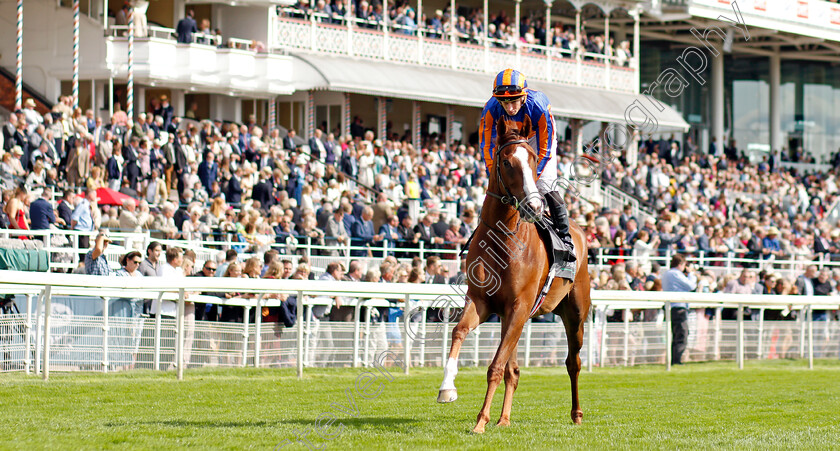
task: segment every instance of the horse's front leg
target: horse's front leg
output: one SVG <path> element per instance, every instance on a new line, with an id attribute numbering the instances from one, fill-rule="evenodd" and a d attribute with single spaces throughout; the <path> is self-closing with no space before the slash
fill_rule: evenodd
<path id="1" fill-rule="evenodd" d="M 528 318 L 528 310 L 524 307 L 513 311 L 502 319 L 502 339 L 496 354 L 488 369 L 487 376 L 487 381 L 488 385 L 484 403 L 477 417 L 477 423 L 473 430 L 473 433 L 483 433 L 489 420 L 489 415 L 493 397 L 496 390 L 502 381 L 504 369 L 516 348 L 522 332 L 524 325 Z"/>
<path id="2" fill-rule="evenodd" d="M 440 388 L 437 400 L 440 403 L 448 403 L 457 400 L 457 392 L 454 381 L 458 371 L 458 358 L 462 344 L 469 332 L 474 329 L 487 318 L 486 310 L 482 308 L 480 313 L 475 302 L 468 302 L 461 319 L 454 329 L 452 335 L 452 341 L 448 360 L 445 365 L 444 370 L 444 378 Z"/>

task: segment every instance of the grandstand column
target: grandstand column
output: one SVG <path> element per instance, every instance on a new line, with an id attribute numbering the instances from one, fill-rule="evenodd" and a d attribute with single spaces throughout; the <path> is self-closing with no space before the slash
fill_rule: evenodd
<path id="1" fill-rule="evenodd" d="M 418 50 L 418 64 L 423 65 L 424 56 L 423 53 L 423 46 L 424 30 L 422 26 L 417 26 Z M 423 24 L 423 15 L 422 0 L 417 0 L 416 22 L 418 25 Z"/>
<path id="2" fill-rule="evenodd" d="M 108 106 L 109 114 L 109 121 L 111 116 L 113 116 L 114 112 L 114 84 L 113 73 L 109 73 L 109 85 L 108 83 L 109 94 L 108 98 L 109 98 Z"/>
<path id="3" fill-rule="evenodd" d="M 577 40 L 577 44 L 575 48 L 576 70 L 576 84 L 581 85 L 582 83 L 581 50 L 580 46 L 581 42 L 581 12 L 579 8 L 575 5 L 576 11 L 576 24 L 575 39 Z"/>
<path id="4" fill-rule="evenodd" d="M 491 72 L 490 63 L 490 46 L 488 29 L 489 25 L 489 15 L 488 11 L 489 5 L 489 0 L 484 0 L 483 3 L 483 29 L 484 37 L 483 35 L 484 55 L 484 71 L 488 73 Z"/>
<path id="5" fill-rule="evenodd" d="M 640 10 L 638 7 L 631 13 L 634 20 L 633 43 L 633 55 L 631 67 L 635 70 L 634 76 L 635 80 L 634 85 L 634 92 L 639 95 L 640 89 Z"/>
<path id="6" fill-rule="evenodd" d="M 610 87 L 610 58 L 612 55 L 612 50 L 609 44 L 610 20 L 610 16 L 611 10 L 606 12 L 605 13 L 605 42 L 604 44 L 606 52 L 606 58 L 604 59 L 605 67 L 604 76 L 605 78 L 604 85 L 609 91 Z"/>
<path id="7" fill-rule="evenodd" d="M 516 0 L 515 9 L 515 36 L 514 43 L 516 55 L 516 67 L 518 70 L 521 69 L 521 57 L 520 36 L 521 4 L 521 0 Z"/>
<path id="8" fill-rule="evenodd" d="M 712 136 L 715 138 L 718 145 L 717 152 L 718 155 L 723 155 L 723 149 L 725 145 L 724 136 L 724 55 L 720 54 L 716 57 L 712 55 L 711 94 L 711 101 L 712 105 L 711 112 L 711 122 Z"/>
<path id="9" fill-rule="evenodd" d="M 638 161 L 638 132 L 635 128 L 630 126 L 626 126 L 627 136 L 631 136 L 628 140 L 625 145 L 625 159 L 628 166 L 631 167 L 636 165 Z"/>
<path id="10" fill-rule="evenodd" d="M 456 51 L 457 43 L 455 31 L 455 28 L 457 20 L 457 15 L 456 11 L 455 0 L 450 0 L 450 7 L 449 28 L 451 47 L 451 68 L 456 70 L 457 66 L 457 60 Z"/>
<path id="11" fill-rule="evenodd" d="M 770 93 L 770 103 L 769 107 L 770 113 L 770 119 L 769 123 L 770 133 L 770 152 L 781 151 L 782 146 L 781 131 L 781 102 L 780 89 L 781 67 L 781 58 L 778 52 L 770 57 L 769 73 Z"/>
<path id="12" fill-rule="evenodd" d="M 546 40 L 545 44 L 546 46 L 546 78 L 550 83 L 552 80 L 552 60 L 550 50 L 552 46 L 552 38 L 551 15 L 551 9 L 553 0 L 545 0 L 546 8 L 545 34 Z"/>
<path id="13" fill-rule="evenodd" d="M 421 121 L 422 119 L 420 103 L 419 101 L 412 101 L 412 134 L 413 138 L 412 143 L 415 149 L 419 152 L 422 144 L 421 141 Z"/>
<path id="14" fill-rule="evenodd" d="M 97 94 L 97 88 L 95 79 L 91 79 L 90 81 L 91 87 L 91 94 L 90 107 L 94 112 L 94 116 L 98 116 L 98 109 L 96 108 Z"/>
<path id="15" fill-rule="evenodd" d="M 351 117 L 351 110 L 350 93 L 344 93 L 342 108 L 342 126 L 343 134 L 346 136 L 350 135 Z"/>
<path id="16" fill-rule="evenodd" d="M 145 112 L 146 108 L 146 100 L 145 98 L 146 88 L 137 86 L 136 91 L 136 99 L 137 113 L 141 113 Z"/>
<path id="17" fill-rule="evenodd" d="M 315 124 L 315 108 L 314 91 L 307 91 L 306 108 L 307 119 L 306 126 L 306 137 L 310 138 L 314 136 Z"/>
<path id="18" fill-rule="evenodd" d="M 447 147 L 452 150 L 454 133 L 453 134 L 454 114 L 454 107 L 451 105 L 447 105 L 446 114 L 447 121 L 446 128 L 446 137 Z"/>
<path id="19" fill-rule="evenodd" d="M 317 46 L 316 43 L 317 28 L 316 19 L 315 15 L 313 13 L 315 12 L 316 4 L 315 0 L 311 0 L 310 3 L 310 45 L 312 51 L 316 51 Z"/>
<path id="20" fill-rule="evenodd" d="M 79 0 L 73 0 L 73 53 L 72 51 L 73 59 L 72 92 L 74 109 L 79 107 L 79 51 L 80 29 L 79 17 L 80 9 Z"/>
<path id="21" fill-rule="evenodd" d="M 267 100 L 268 104 L 267 125 L 267 132 L 269 132 L 275 128 L 276 124 L 276 98 L 272 97 Z"/>
<path id="22" fill-rule="evenodd" d="M 16 48 L 16 63 L 15 86 L 15 109 L 17 110 L 22 109 L 23 105 L 22 100 L 22 60 L 23 54 L 22 50 L 23 24 L 23 0 L 18 0 L 17 3 L 16 15 L 17 21 Z"/>
<path id="23" fill-rule="evenodd" d="M 185 100 L 185 94 L 184 90 L 178 89 L 173 89 L 172 92 L 172 103 L 174 107 L 176 116 L 183 117 L 185 114 L 186 109 Z"/>
<path id="24" fill-rule="evenodd" d="M 128 34 L 128 69 L 126 112 L 128 119 L 132 121 L 134 120 L 134 69 L 133 65 L 134 61 L 133 55 L 134 49 L 134 36 L 135 32 L 134 25 L 134 11 L 131 7 L 128 12 L 129 15 L 128 20 L 129 33 Z"/>
<path id="25" fill-rule="evenodd" d="M 387 104 L 386 98 L 382 97 L 378 97 L 377 100 L 378 111 L 377 134 L 376 138 L 384 141 L 388 138 L 386 136 L 387 132 Z"/>
<path id="26" fill-rule="evenodd" d="M 578 156 L 582 154 L 583 148 L 583 134 L 582 136 L 583 121 L 580 119 L 570 119 L 569 123 L 572 133 L 572 147 L 574 152 L 574 156 Z"/>
<path id="27" fill-rule="evenodd" d="M 347 21 L 346 26 L 347 24 L 347 31 L 348 35 L 347 42 L 347 51 L 349 56 L 352 57 L 354 56 L 353 35 L 354 21 L 350 17 L 350 13 L 348 10 L 346 13 Z"/>
<path id="28" fill-rule="evenodd" d="M 386 61 L 390 60 L 389 43 L 389 32 L 390 20 L 388 9 L 388 0 L 383 0 L 383 16 L 382 20 L 383 24 L 383 35 L 384 39 L 383 52 L 383 57 Z"/>

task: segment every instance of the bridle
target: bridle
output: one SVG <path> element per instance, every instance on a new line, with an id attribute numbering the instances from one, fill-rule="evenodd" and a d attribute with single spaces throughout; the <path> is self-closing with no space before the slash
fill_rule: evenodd
<path id="1" fill-rule="evenodd" d="M 510 141 L 498 147 L 496 154 L 493 160 L 495 163 L 494 171 L 496 175 L 498 183 L 506 194 L 502 195 L 487 191 L 486 195 L 499 199 L 502 204 L 511 205 L 518 213 L 523 203 L 511 192 L 509 188 L 504 182 L 499 167 L 501 154 L 504 149 L 512 145 L 523 144 L 527 144 L 529 140 L 522 138 Z M 515 230 L 511 232 L 500 230 L 487 223 L 483 218 L 483 214 L 479 217 L 480 221 L 486 225 L 490 229 L 507 236 L 514 235 L 517 233 L 521 224 L 521 213 L 520 213 Z"/>
<path id="2" fill-rule="evenodd" d="M 495 166 L 495 172 L 497 177 L 497 181 L 504 191 L 505 195 L 501 196 L 495 193 L 487 192 L 486 194 L 498 199 L 504 204 L 513 206 L 518 211 L 522 202 L 514 196 L 502 179 L 499 167 L 500 162 L 499 161 L 502 151 L 509 146 L 519 144 L 526 144 L 529 142 L 525 139 L 518 139 L 516 140 L 510 141 L 500 146 L 499 147 L 494 158 Z"/>

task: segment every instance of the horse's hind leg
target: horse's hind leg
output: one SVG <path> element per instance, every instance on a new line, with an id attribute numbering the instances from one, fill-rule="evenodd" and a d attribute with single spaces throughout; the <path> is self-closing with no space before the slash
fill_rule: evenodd
<path id="1" fill-rule="evenodd" d="M 517 388 L 520 374 L 519 367 L 517 360 L 518 346 L 514 348 L 514 349 L 506 365 L 504 378 L 505 384 L 505 391 L 502 412 L 499 421 L 497 422 L 497 426 L 510 426 L 510 416 L 512 405 L 513 395 Z"/>
<path id="2" fill-rule="evenodd" d="M 444 368 L 444 378 L 440 388 L 437 400 L 440 403 L 454 402 L 457 398 L 457 392 L 454 381 L 458 371 L 458 358 L 462 344 L 469 332 L 473 330 L 487 319 L 488 315 L 486 310 L 483 306 L 477 307 L 475 302 L 468 302 L 464 310 L 462 317 L 452 332 L 452 341 L 449 356 Z"/>
<path id="3" fill-rule="evenodd" d="M 577 283 L 569 295 L 561 304 L 560 314 L 564 322 L 568 343 L 568 355 L 566 361 L 567 370 L 570 378 L 572 399 L 571 419 L 576 424 L 581 424 L 583 414 L 579 404 L 578 389 L 578 378 L 581 367 L 580 351 L 582 347 L 584 336 L 584 324 L 590 308 L 589 284 L 588 279 L 586 284 Z"/>

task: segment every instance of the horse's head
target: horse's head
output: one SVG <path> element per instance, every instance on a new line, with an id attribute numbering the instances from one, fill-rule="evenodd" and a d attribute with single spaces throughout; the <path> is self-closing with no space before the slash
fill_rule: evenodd
<path id="1" fill-rule="evenodd" d="M 496 125 L 497 129 L 497 151 L 494 157 L 494 166 L 498 187 L 501 191 L 501 200 L 517 209 L 525 222 L 535 222 L 542 212 L 543 202 L 536 185 L 537 155 L 528 143 L 528 137 L 531 132 L 532 126 L 530 118 L 526 115 L 521 125 L 517 125 L 515 122 L 500 118 Z"/>

